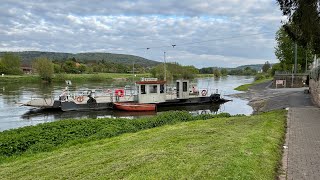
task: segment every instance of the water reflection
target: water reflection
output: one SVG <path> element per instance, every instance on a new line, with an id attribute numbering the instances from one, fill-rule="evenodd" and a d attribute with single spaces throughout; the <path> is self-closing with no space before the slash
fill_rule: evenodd
<path id="1" fill-rule="evenodd" d="M 126 118 L 136 118 L 149 116 L 153 116 L 159 113 L 167 111 L 176 110 L 181 110 L 188 111 L 192 114 L 196 115 L 205 114 L 217 114 L 221 105 L 219 104 L 206 104 L 208 105 L 190 106 L 165 107 L 157 108 L 157 112 L 153 111 L 139 112 L 132 112 L 113 110 L 90 111 L 78 111 L 76 112 L 72 111 L 66 112 L 54 110 L 31 109 L 22 115 L 22 119 L 27 120 L 31 120 L 35 118 L 40 118 L 47 119 L 51 117 L 55 119 L 64 119 L 73 118 L 77 119 L 84 118 L 90 118 L 94 119 L 101 118 L 115 118 L 119 117 Z"/>
<path id="2" fill-rule="evenodd" d="M 53 84 L 48 84 L 38 83 L 40 84 L 28 83 L 23 84 L 17 83 L 0 83 L 0 131 L 7 129 L 47 122 L 69 118 L 99 118 L 110 117 L 112 118 L 117 117 L 134 118 L 144 116 L 152 116 L 156 114 L 156 112 L 148 112 L 144 113 L 138 112 L 127 112 L 107 110 L 101 111 L 68 112 L 54 111 L 42 111 L 28 107 L 20 106 L 19 102 L 26 102 L 35 97 L 49 97 L 47 96 L 57 97 L 65 87 L 65 83 Z M 239 85 L 252 82 L 253 78 L 249 77 L 227 76 L 229 77 L 217 78 L 200 78 L 193 81 L 198 87 L 209 90 L 209 93 L 213 93 L 218 89 L 222 96 L 227 99 L 232 99 L 233 101 L 218 105 L 183 106 L 172 108 L 159 108 L 157 113 L 159 113 L 170 110 L 186 110 L 193 114 L 202 114 L 207 113 L 214 114 L 222 112 L 227 112 L 231 114 L 252 114 L 252 108 L 248 106 L 246 101 L 234 98 L 226 97 L 225 95 L 236 93 L 239 91 L 232 90 Z M 130 82 L 112 82 L 96 83 L 87 82 L 83 83 L 73 83 L 69 90 L 73 91 L 77 91 L 85 89 L 106 89 L 120 87 L 124 87 Z"/>

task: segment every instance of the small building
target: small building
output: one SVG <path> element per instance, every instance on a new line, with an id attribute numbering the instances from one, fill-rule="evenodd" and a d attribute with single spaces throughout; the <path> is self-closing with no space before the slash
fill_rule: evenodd
<path id="1" fill-rule="evenodd" d="M 21 67 L 21 68 L 24 74 L 31 74 L 32 72 L 32 67 L 24 66 Z"/>

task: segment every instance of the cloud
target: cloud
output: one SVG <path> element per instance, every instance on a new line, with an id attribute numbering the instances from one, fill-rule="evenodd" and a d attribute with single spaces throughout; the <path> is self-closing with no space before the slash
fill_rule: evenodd
<path id="1" fill-rule="evenodd" d="M 92 51 L 134 54 L 155 60 L 162 61 L 164 51 L 170 56 L 178 56 L 177 61 L 182 64 L 193 64 L 198 67 L 211 66 L 234 66 L 253 63 L 263 63 L 267 60 L 275 62 L 274 51 L 275 40 L 274 36 L 283 18 L 274 0 L 226 0 L 198 1 L 194 0 L 178 1 L 165 0 L 157 1 L 138 0 L 134 1 L 117 1 L 113 0 L 105 1 L 96 0 L 88 1 L 33 1 L 3 0 L 0 9 L 0 50 L 34 50 L 68 52 L 92 52 Z M 173 44 L 178 45 L 172 49 Z"/>

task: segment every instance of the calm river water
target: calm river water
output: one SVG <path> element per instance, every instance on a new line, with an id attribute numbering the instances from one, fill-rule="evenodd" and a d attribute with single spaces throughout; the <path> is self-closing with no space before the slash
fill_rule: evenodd
<path id="1" fill-rule="evenodd" d="M 151 116 L 162 112 L 140 113 L 133 113 L 108 110 L 102 111 L 80 112 L 41 111 L 31 107 L 21 106 L 20 103 L 24 103 L 35 97 L 53 96 L 56 97 L 61 93 L 65 86 L 65 83 L 48 85 L 49 84 L 15 83 L 2 83 L 0 78 L 0 131 L 25 126 L 34 125 L 39 123 L 48 122 L 69 118 L 93 118 L 118 117 L 133 118 L 143 116 Z M 193 114 L 210 113 L 217 113 L 226 112 L 232 114 L 244 114 L 248 115 L 252 113 L 252 108 L 246 104 L 249 102 L 242 100 L 226 96 L 225 95 L 237 93 L 238 91 L 232 90 L 236 87 L 242 84 L 253 82 L 253 77 L 235 76 L 227 76 L 229 77 L 217 78 L 201 78 L 195 79 L 193 83 L 196 83 L 199 89 L 204 88 L 209 89 L 209 93 L 214 92 L 218 89 L 223 98 L 234 100 L 218 106 L 214 105 L 179 107 L 179 109 L 188 111 Z M 78 84 L 74 83 L 70 88 L 72 90 L 87 89 L 107 89 L 111 87 L 124 87 L 127 82 L 117 83 L 113 83 L 84 83 Z M 159 111 L 174 110 L 172 109 L 159 109 Z"/>

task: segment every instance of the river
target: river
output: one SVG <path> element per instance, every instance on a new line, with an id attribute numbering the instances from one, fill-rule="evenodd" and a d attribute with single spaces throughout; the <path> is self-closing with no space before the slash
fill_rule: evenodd
<path id="1" fill-rule="evenodd" d="M 64 83 L 59 84 L 23 83 L 0 83 L 0 131 L 47 122 L 70 118 L 101 118 L 108 117 L 113 118 L 117 117 L 132 118 L 143 116 L 152 116 L 160 112 L 138 113 L 122 112 L 109 110 L 99 111 L 72 112 L 50 111 L 40 111 L 37 109 L 31 107 L 21 106 L 21 103 L 25 103 L 32 98 L 48 96 L 52 96 L 57 97 L 65 87 Z M 214 114 L 224 112 L 229 113 L 233 115 L 238 114 L 243 114 L 248 115 L 252 113 L 252 108 L 247 105 L 247 101 L 226 96 L 230 94 L 239 93 L 234 88 L 242 84 L 250 83 L 253 81 L 253 77 L 238 76 L 226 76 L 228 77 L 214 78 L 196 78 L 193 83 L 196 83 L 199 88 L 204 88 L 209 89 L 209 93 L 215 92 L 217 88 L 222 97 L 228 99 L 233 100 L 221 105 L 190 106 L 188 107 L 179 107 L 178 110 L 186 110 L 193 114 L 209 113 Z M 109 82 L 107 83 L 73 83 L 70 89 L 72 90 L 87 89 L 107 89 L 111 87 L 124 87 L 127 82 Z M 170 109 L 160 109 L 159 111 L 173 110 L 172 108 Z"/>

